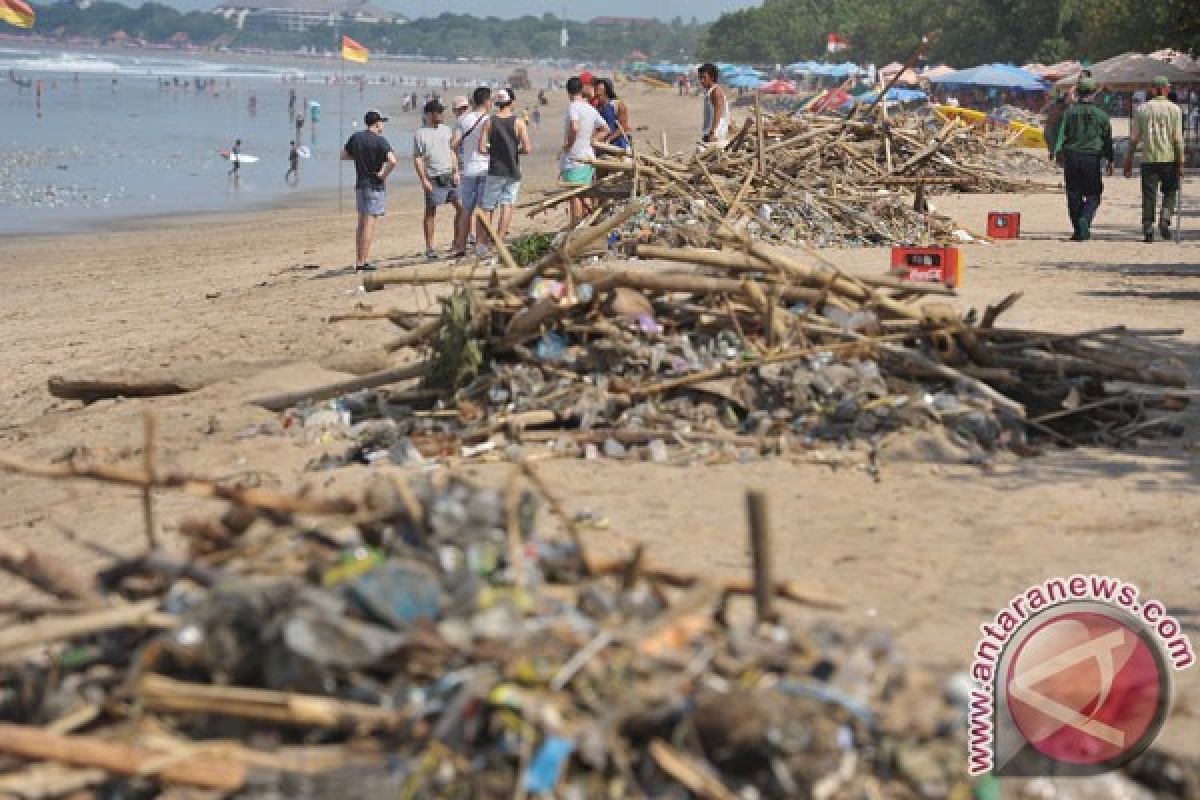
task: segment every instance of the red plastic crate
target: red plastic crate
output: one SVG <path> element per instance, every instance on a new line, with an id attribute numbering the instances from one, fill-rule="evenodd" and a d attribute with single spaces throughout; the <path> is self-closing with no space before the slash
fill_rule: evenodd
<path id="1" fill-rule="evenodd" d="M 907 280 L 940 283 L 953 287 L 961 286 L 962 279 L 962 263 L 961 254 L 957 247 L 950 246 L 894 246 L 891 251 L 891 274 Z"/>
<path id="2" fill-rule="evenodd" d="M 987 235 L 994 239 L 1018 239 L 1020 235 L 1020 212 L 989 212 L 987 219 Z"/>

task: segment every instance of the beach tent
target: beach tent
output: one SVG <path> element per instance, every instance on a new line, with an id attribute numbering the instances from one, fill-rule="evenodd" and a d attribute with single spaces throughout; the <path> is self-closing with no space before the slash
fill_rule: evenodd
<path id="1" fill-rule="evenodd" d="M 797 88 L 792 82 L 781 79 L 777 79 L 764 83 L 758 90 L 765 94 L 786 94 L 793 95 L 797 93 Z"/>
<path id="2" fill-rule="evenodd" d="M 746 65 L 735 65 L 729 67 L 721 72 L 723 78 L 730 78 L 738 76 L 750 76 L 762 79 L 766 77 L 766 73 L 762 71 Z"/>
<path id="3" fill-rule="evenodd" d="M 1049 88 L 1047 83 L 1037 76 L 1013 65 L 991 64 L 960 70 L 934 78 L 930 78 L 930 82 L 942 88 L 951 89 L 974 88 L 991 88 L 1015 91 L 1044 91 Z"/>
<path id="4" fill-rule="evenodd" d="M 1096 81 L 1104 89 L 1119 91 L 1130 91 L 1147 88 L 1156 76 L 1164 76 L 1173 84 L 1200 85 L 1200 72 L 1193 72 L 1143 54 L 1131 52 L 1120 55 L 1098 63 L 1089 68 Z M 1077 74 L 1061 80 L 1056 84 L 1061 87 L 1074 86 L 1080 74 Z"/>
<path id="5" fill-rule="evenodd" d="M 802 61 L 787 65 L 786 70 L 791 73 L 796 74 L 805 74 L 812 73 L 815 69 L 823 66 L 820 62 L 810 61 Z"/>

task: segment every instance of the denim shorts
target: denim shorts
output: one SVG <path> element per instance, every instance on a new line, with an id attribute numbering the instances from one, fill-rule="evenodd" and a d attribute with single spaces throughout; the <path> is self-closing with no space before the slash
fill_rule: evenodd
<path id="1" fill-rule="evenodd" d="M 520 180 L 501 176 L 487 176 L 486 186 L 480 206 L 487 211 L 492 211 L 498 206 L 503 205 L 514 206 L 517 201 L 520 184 Z"/>
<path id="2" fill-rule="evenodd" d="M 484 174 L 476 176 L 462 176 L 459 188 L 459 196 L 465 210 L 470 211 L 482 203 L 488 175 Z"/>
<path id="3" fill-rule="evenodd" d="M 386 190 L 383 188 L 361 187 L 356 189 L 356 205 L 359 213 L 374 216 L 383 216 L 386 212 Z"/>

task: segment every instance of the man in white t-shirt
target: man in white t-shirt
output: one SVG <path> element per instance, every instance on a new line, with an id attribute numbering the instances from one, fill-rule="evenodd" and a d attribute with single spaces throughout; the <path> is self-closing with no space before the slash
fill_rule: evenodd
<path id="1" fill-rule="evenodd" d="M 491 89 L 481 85 L 473 92 L 471 109 L 465 113 L 459 113 L 451 145 L 458 154 L 462 169 L 459 196 L 464 212 L 462 223 L 456 233 L 454 244 L 454 252 L 456 256 L 465 254 L 468 235 L 475 210 L 482 200 L 489 167 L 489 156 L 480 152 L 480 139 L 491 109 Z M 476 222 L 475 242 L 487 242 L 487 237 L 481 223 Z"/>
<path id="2" fill-rule="evenodd" d="M 564 144 L 560 153 L 561 163 L 561 178 L 565 183 L 583 186 L 590 185 L 594 176 L 594 168 L 589 162 L 596 157 L 592 142 L 603 140 L 609 134 L 609 127 L 597 111 L 582 98 L 583 84 L 579 77 L 572 77 L 567 82 L 566 88 L 570 99 L 565 118 Z M 586 204 L 582 198 L 576 197 L 570 201 L 572 223 L 576 222 L 587 213 Z"/>

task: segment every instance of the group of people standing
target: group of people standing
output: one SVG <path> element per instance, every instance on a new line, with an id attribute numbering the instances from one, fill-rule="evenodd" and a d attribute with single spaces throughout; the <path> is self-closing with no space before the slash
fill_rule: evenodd
<path id="1" fill-rule="evenodd" d="M 1085 74 L 1076 82 L 1074 103 L 1067 105 L 1068 97 L 1062 96 L 1048 112 L 1045 133 L 1050 156 L 1064 169 L 1068 209 L 1073 231 L 1071 241 L 1088 241 L 1091 237 L 1092 224 L 1101 201 L 1104 174 L 1113 176 L 1115 160 L 1111 122 L 1107 114 L 1093 102 L 1098 88 L 1095 78 Z M 1164 240 L 1169 239 L 1184 169 L 1183 113 L 1168 97 L 1170 87 L 1168 79 L 1160 76 L 1153 80 L 1149 99 L 1135 114 L 1123 166 L 1123 177 L 1131 178 L 1134 153 L 1141 147 L 1142 232 L 1144 242 L 1154 242 L 1156 215 L 1158 233 Z"/>
<path id="2" fill-rule="evenodd" d="M 489 257 L 493 234 L 501 240 L 507 235 L 518 199 L 522 177 L 521 158 L 533 152 L 531 125 L 526 115 L 515 113 L 516 92 L 510 88 L 494 90 L 482 85 L 469 96 L 454 97 L 449 110 L 456 116 L 452 125 L 445 122 L 446 108 L 437 96 L 423 106 L 421 125 L 413 135 L 413 166 L 424 196 L 423 230 L 428 260 L 440 257 L 435 242 L 437 212 L 443 205 L 454 208 L 454 235 L 448 251 L 451 257 L 465 257 L 473 233 L 476 256 Z M 561 181 L 574 186 L 591 185 L 594 175 L 595 146 L 600 143 L 628 152 L 632 142 L 627 106 L 618 99 L 613 81 L 584 73 L 565 82 L 569 101 L 564 118 L 564 139 L 558 155 Z M 369 111 L 364 118 L 365 129 L 350 136 L 340 157 L 356 164 L 356 205 L 358 213 L 355 271 L 372 271 L 370 252 L 375 223 L 386 211 L 386 180 L 397 164 L 395 152 L 382 133 L 388 118 L 377 111 Z M 586 201 L 577 197 L 571 201 L 572 220 L 579 220 L 589 211 Z"/>

